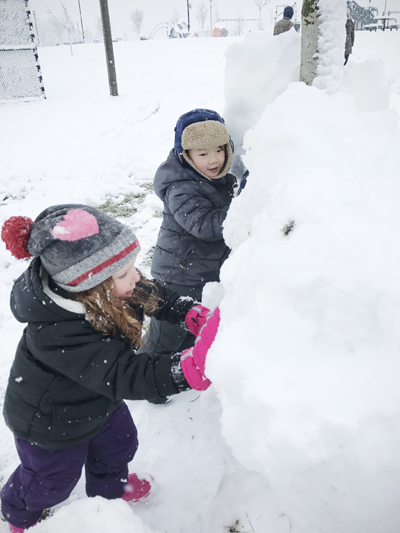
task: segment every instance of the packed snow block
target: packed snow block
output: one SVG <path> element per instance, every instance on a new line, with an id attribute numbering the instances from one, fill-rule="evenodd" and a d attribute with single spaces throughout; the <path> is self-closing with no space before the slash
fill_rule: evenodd
<path id="1" fill-rule="evenodd" d="M 299 79 L 300 56 L 300 36 L 294 29 L 278 36 L 273 36 L 264 32 L 256 32 L 248 34 L 242 41 L 231 44 L 226 51 L 225 90 L 225 106 L 223 114 L 230 134 L 235 144 L 235 155 L 233 167 L 233 174 L 237 162 L 237 158 L 243 154 L 243 138 L 245 133 L 258 122 L 267 104 L 273 102 L 276 97 L 285 91 L 289 83 Z"/>
<path id="2" fill-rule="evenodd" d="M 390 104 L 391 90 L 391 83 L 386 78 L 384 67 L 384 63 L 382 59 L 370 59 L 365 61 L 357 63 L 353 61 L 346 67 L 343 80 L 349 94 L 353 95 L 357 106 L 363 111 L 370 112 L 382 111 L 388 108 Z"/>
<path id="3" fill-rule="evenodd" d="M 290 517 L 291 533 L 377 533 L 398 533 L 400 518 L 400 428 L 400 285 L 399 281 L 400 183 L 394 170 L 400 168 L 399 135 L 399 115 L 393 107 L 373 112 L 361 111 L 352 95 L 341 92 L 331 95 L 315 87 L 293 82 L 273 103 L 267 105 L 258 123 L 245 135 L 245 162 L 251 176 L 243 193 L 233 201 L 224 226 L 224 238 L 233 251 L 221 269 L 221 282 L 224 292 L 219 333 L 207 356 L 206 372 L 222 401 L 222 433 L 237 460 L 247 469 L 263 473 L 283 513 Z M 295 221 L 290 232 L 283 231 L 290 221 Z"/>
<path id="4" fill-rule="evenodd" d="M 28 6 L 28 0 L 1 0 L 0 5 L 0 101 L 5 100 L 25 98 L 32 98 L 44 96 L 44 90 L 33 28 L 33 24 Z"/>

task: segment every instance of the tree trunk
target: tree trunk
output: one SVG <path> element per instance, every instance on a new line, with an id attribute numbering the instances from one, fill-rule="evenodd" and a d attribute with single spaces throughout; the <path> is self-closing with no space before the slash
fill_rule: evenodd
<path id="1" fill-rule="evenodd" d="M 301 51 L 300 80 L 310 86 L 316 76 L 317 68 L 318 41 L 319 27 L 319 0 L 304 0 L 302 8 L 302 26 Z"/>

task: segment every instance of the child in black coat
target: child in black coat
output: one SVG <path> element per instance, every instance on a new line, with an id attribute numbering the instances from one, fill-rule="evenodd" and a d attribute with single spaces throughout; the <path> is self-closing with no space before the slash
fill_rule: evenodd
<path id="1" fill-rule="evenodd" d="M 28 268 L 14 283 L 11 296 L 11 309 L 16 319 L 27 324 L 15 355 L 5 396 L 3 413 L 7 424 L 13 433 L 21 463 L 1 491 L 2 511 L 13 533 L 19 533 L 36 523 L 44 509 L 65 501 L 79 479 L 84 465 L 87 495 L 138 501 L 150 492 L 150 481 L 128 473 L 128 463 L 133 459 L 138 445 L 136 428 L 124 399 L 157 401 L 190 388 L 204 390 L 211 384 L 204 374 L 205 356 L 218 328 L 218 316 L 206 316 L 203 309 L 196 308 L 193 299 L 184 299 L 147 281 L 134 266 L 140 247 L 135 235 L 129 228 L 89 206 L 69 204 L 49 207 L 33 221 L 25 217 L 13 217 L 4 223 L 1 236 L 7 247 L 18 259 L 34 256 Z M 162 358 L 137 351 L 141 344 L 142 324 L 145 313 L 160 320 L 187 326 L 196 336 L 205 321 L 204 334 L 194 348 L 183 353 L 170 353 Z"/>

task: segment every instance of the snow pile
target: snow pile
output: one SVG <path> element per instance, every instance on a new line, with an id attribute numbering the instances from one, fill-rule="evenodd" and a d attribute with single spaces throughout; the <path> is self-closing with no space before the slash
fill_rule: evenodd
<path id="1" fill-rule="evenodd" d="M 397 503 L 400 490 L 400 407 L 400 283 L 399 208 L 400 187 L 399 114 L 393 109 L 381 109 L 387 97 L 387 85 L 382 84 L 380 93 L 372 82 L 373 95 L 365 95 L 365 102 L 378 96 L 380 111 L 366 112 L 350 92 L 331 95 L 300 83 L 293 83 L 268 107 L 255 127 L 244 136 L 245 164 L 251 173 L 244 193 L 234 200 L 225 225 L 225 238 L 234 251 L 222 269 L 221 282 L 225 295 L 221 303 L 221 330 L 208 358 L 207 371 L 223 404 L 222 432 L 234 455 L 245 468 L 263 473 L 284 514 L 290 517 L 292 533 L 329 531 L 358 533 L 397 532 L 400 514 Z M 375 71 L 360 63 L 352 70 L 353 92 L 368 93 Z M 354 73 L 362 70 L 366 76 L 357 83 Z"/>
<path id="2" fill-rule="evenodd" d="M 73 496 L 64 506 L 57 510 L 53 517 L 38 524 L 33 531 L 36 533 L 53 533 L 56 531 L 60 533 L 75 531 L 96 531 L 96 533 L 109 533 L 112 531 L 127 531 L 127 523 L 130 529 L 136 533 L 158 533 L 155 529 L 151 529 L 145 525 L 141 519 L 135 515 L 131 507 L 123 501 L 109 501 L 99 497 L 80 500 Z"/>
<path id="3" fill-rule="evenodd" d="M 334 93 L 341 87 L 343 74 L 343 69 L 346 34 L 345 26 L 346 22 L 346 0 L 319 0 L 320 17 L 318 47 L 318 58 L 317 77 L 312 84 L 321 89 L 326 89 L 330 93 Z"/>
<path id="4" fill-rule="evenodd" d="M 391 97 L 392 89 L 390 84 L 386 78 L 384 62 L 380 59 L 371 59 L 358 63 L 352 64 L 350 68 L 345 69 L 343 80 L 346 91 L 354 96 L 355 104 L 363 111 L 383 111 L 389 108 Z"/>
<path id="5" fill-rule="evenodd" d="M 226 52 L 225 105 L 223 113 L 229 131 L 235 145 L 234 174 L 237 157 L 243 154 L 242 144 L 244 133 L 254 126 L 260 118 L 265 107 L 286 89 L 289 82 L 299 80 L 300 52 L 300 35 L 293 30 L 275 37 L 265 32 L 250 33 L 240 42 L 235 43 L 229 46 Z"/>

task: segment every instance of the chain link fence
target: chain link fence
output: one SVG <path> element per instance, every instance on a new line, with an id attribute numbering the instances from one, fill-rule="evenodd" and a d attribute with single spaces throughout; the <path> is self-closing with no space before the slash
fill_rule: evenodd
<path id="1" fill-rule="evenodd" d="M 15 99 L 45 97 L 45 94 L 35 39 L 31 14 L 27 0 L 0 0 L 0 100 L 10 100 Z"/>

